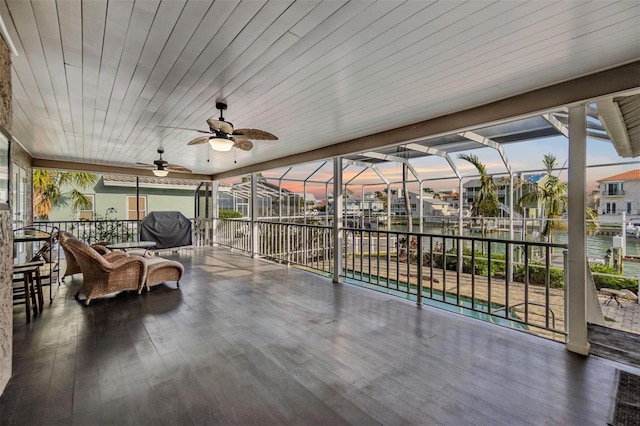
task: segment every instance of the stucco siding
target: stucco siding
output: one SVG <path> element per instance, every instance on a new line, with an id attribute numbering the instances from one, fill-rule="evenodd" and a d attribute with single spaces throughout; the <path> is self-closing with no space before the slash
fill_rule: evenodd
<path id="1" fill-rule="evenodd" d="M 3 209 L 0 213 L 0 253 L 0 394 L 4 390 L 12 372 L 12 345 L 13 311 L 11 279 L 11 273 L 13 262 L 13 242 L 11 229 L 12 225 L 11 212 Z M 11 105 L 12 101 L 11 76 L 11 56 L 4 39 L 0 36 L 0 126 L 10 132 L 12 115 Z"/>

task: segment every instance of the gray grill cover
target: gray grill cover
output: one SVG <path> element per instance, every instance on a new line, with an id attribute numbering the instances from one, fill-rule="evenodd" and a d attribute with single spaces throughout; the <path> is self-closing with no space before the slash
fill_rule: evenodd
<path id="1" fill-rule="evenodd" d="M 140 241 L 152 241 L 156 242 L 155 249 L 169 248 L 192 245 L 191 221 L 180 212 L 152 212 L 145 217 L 140 224 Z"/>

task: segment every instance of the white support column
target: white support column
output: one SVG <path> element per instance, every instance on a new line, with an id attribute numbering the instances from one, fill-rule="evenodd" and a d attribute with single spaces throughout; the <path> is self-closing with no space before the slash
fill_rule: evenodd
<path id="1" fill-rule="evenodd" d="M 329 221 L 328 212 L 329 208 L 329 204 L 328 199 L 329 201 L 328 183 L 325 183 L 325 198 L 326 202 L 324 214 L 325 220 L 325 225 L 328 225 Z"/>
<path id="2" fill-rule="evenodd" d="M 389 184 L 387 184 L 387 231 L 391 231 L 391 202 L 392 204 L 391 188 Z"/>
<path id="3" fill-rule="evenodd" d="M 217 245 L 217 226 L 219 206 L 218 197 L 219 185 L 219 181 L 213 181 L 211 187 L 212 191 L 211 196 L 211 203 L 212 207 L 211 211 L 212 217 L 212 224 L 211 241 L 211 245 L 213 246 Z M 209 211 L 205 214 L 209 215 Z M 206 235 L 209 235 L 208 230 Z"/>
<path id="4" fill-rule="evenodd" d="M 462 179 L 460 176 L 459 181 L 459 193 L 458 191 L 459 199 L 459 222 L 458 226 L 459 230 L 459 234 L 461 237 L 463 233 L 464 223 L 463 214 L 464 216 L 463 205 L 464 200 L 463 197 L 463 186 Z"/>
<path id="5" fill-rule="evenodd" d="M 568 189 L 568 259 L 566 291 L 566 301 L 567 335 L 566 346 L 567 350 L 588 356 L 590 349 L 590 345 L 587 338 L 587 269 L 586 246 L 586 222 L 585 205 L 586 197 L 585 193 L 586 183 L 586 125 L 585 104 L 569 108 L 569 166 Z"/>
<path id="6" fill-rule="evenodd" d="M 513 240 L 514 238 L 514 177 L 513 173 L 510 173 L 509 178 L 510 178 L 509 183 L 509 210 L 510 218 L 509 223 L 510 239 Z"/>
<path id="7" fill-rule="evenodd" d="M 342 173 L 342 160 L 340 156 L 334 159 L 333 167 L 334 177 L 333 198 L 334 198 L 333 221 L 333 283 L 340 283 L 340 276 L 342 268 L 342 243 L 343 237 L 342 233 L 343 209 L 343 196 Z"/>
<path id="8" fill-rule="evenodd" d="M 622 256 L 626 256 L 626 245 L 627 241 L 626 228 L 627 225 L 626 220 L 626 211 L 622 210 L 622 229 L 621 233 L 622 243 L 621 252 L 622 250 Z"/>
<path id="9" fill-rule="evenodd" d="M 258 216 L 257 189 L 257 174 L 252 172 L 251 177 L 250 206 L 251 234 L 251 256 L 255 258 L 258 253 L 258 226 L 256 220 Z"/>
<path id="10" fill-rule="evenodd" d="M 306 188 L 307 184 L 306 179 L 303 183 L 303 222 L 306 226 L 307 222 L 307 213 L 306 194 L 307 196 Z"/>
<path id="11" fill-rule="evenodd" d="M 419 222 L 420 220 L 419 227 L 419 233 L 423 233 L 424 224 L 424 220 L 423 213 L 424 215 L 423 193 L 423 182 L 424 181 L 420 180 L 419 185 L 419 193 L 418 200 L 419 204 L 418 206 Z"/>
<path id="12" fill-rule="evenodd" d="M 361 229 L 364 229 L 365 225 L 365 213 L 364 215 L 365 210 L 364 189 L 364 185 L 361 185 L 361 191 L 360 196 L 361 194 L 360 205 L 360 213 L 361 211 L 360 218 L 360 225 Z"/>
<path id="13" fill-rule="evenodd" d="M 510 213 L 509 222 L 509 239 L 514 241 L 514 174 L 512 170 L 509 176 L 509 215 Z M 507 274 L 509 283 L 513 282 L 513 275 L 514 253 L 514 248 L 513 244 L 509 244 L 509 263 L 507 266 Z"/>
<path id="14" fill-rule="evenodd" d="M 278 186 L 278 222 L 282 224 L 282 213 L 283 209 L 282 196 L 282 179 L 279 179 Z"/>

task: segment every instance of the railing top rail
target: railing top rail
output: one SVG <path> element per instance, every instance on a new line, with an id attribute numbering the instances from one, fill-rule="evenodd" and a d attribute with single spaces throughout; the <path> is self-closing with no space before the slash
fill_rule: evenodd
<path id="1" fill-rule="evenodd" d="M 324 229 L 332 229 L 333 227 L 329 225 L 317 224 L 312 224 L 306 223 L 308 224 L 295 223 L 285 222 L 263 221 L 256 221 L 256 223 L 263 224 L 281 225 L 284 226 L 299 226 L 311 228 Z"/>
<path id="2" fill-rule="evenodd" d="M 82 219 L 78 220 L 61 220 L 39 221 L 33 221 L 34 225 L 57 224 L 71 224 L 69 223 L 80 224 L 103 223 L 108 222 L 138 222 L 138 220 L 132 219 L 111 219 L 89 220 Z"/>
<path id="3" fill-rule="evenodd" d="M 420 237 L 441 238 L 461 240 L 470 240 L 481 241 L 491 243 L 495 243 L 521 245 L 533 245 L 541 247 L 560 248 L 567 249 L 569 245 L 565 244 L 520 240 L 501 239 L 481 237 L 440 234 L 423 233 L 392 230 L 375 230 L 347 227 L 340 228 L 348 231 L 361 232 L 363 231 L 372 233 L 395 234 Z"/>
<path id="4" fill-rule="evenodd" d="M 375 230 L 341 226 L 340 229 L 355 232 L 363 232 L 386 234 L 395 234 L 409 237 L 413 236 L 418 237 L 441 238 L 454 239 L 456 240 L 479 241 L 491 243 L 522 245 L 527 245 L 543 247 L 567 249 L 569 245 L 565 244 L 544 242 L 503 239 L 469 236 L 465 236 L 425 233 L 379 229 Z M 308 224 L 285 222 L 256 220 L 255 223 L 270 224 L 277 224 L 287 226 L 295 226 L 325 229 L 331 229 L 333 226 L 321 224 Z M 224 220 L 249 223 L 249 220 L 241 218 L 224 218 Z"/>

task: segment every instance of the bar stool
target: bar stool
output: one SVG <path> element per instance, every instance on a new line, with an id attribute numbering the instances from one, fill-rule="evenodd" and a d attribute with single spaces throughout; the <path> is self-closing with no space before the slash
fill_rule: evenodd
<path id="1" fill-rule="evenodd" d="M 27 323 L 31 322 L 31 311 L 33 308 L 33 314 L 38 315 L 38 304 L 40 313 L 43 311 L 44 301 L 41 278 L 39 269 L 43 262 L 30 262 L 13 266 L 13 275 L 22 274 L 22 280 L 14 278 L 13 283 L 13 297 L 14 305 L 24 303 L 26 308 L 26 315 Z M 23 300 L 25 302 L 15 302 Z"/>

